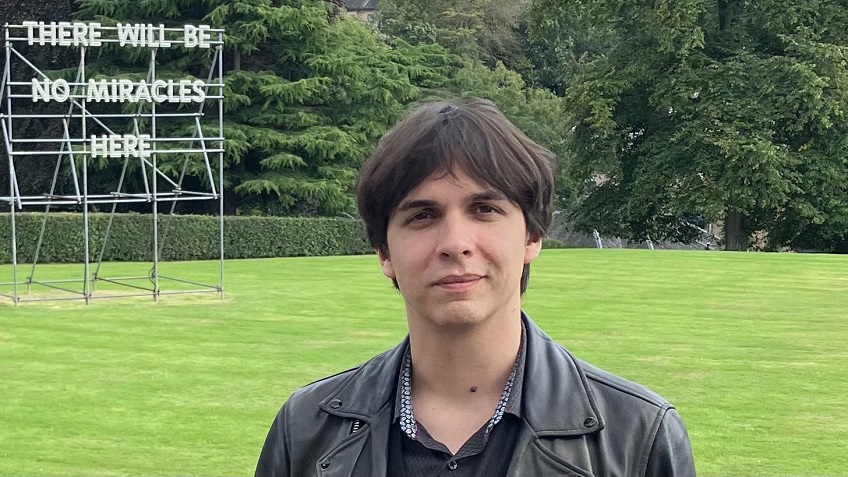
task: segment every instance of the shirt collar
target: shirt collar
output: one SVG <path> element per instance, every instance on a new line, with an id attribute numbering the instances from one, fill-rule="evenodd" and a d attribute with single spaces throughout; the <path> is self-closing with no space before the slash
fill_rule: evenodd
<path id="1" fill-rule="evenodd" d="M 526 331 L 522 320 L 520 347 L 512 371 L 505 384 L 501 398 L 486 428 L 487 434 L 500 421 L 505 413 L 509 413 L 521 418 L 521 407 L 526 347 Z M 394 415 L 394 421 L 400 423 L 401 430 L 412 439 L 417 439 L 417 423 L 414 417 L 413 408 L 411 400 L 411 385 L 412 373 L 411 352 L 407 343 L 401 367 L 398 374 Z"/>
<path id="2" fill-rule="evenodd" d="M 576 359 L 560 345 L 552 341 L 526 314 L 521 314 L 526 330 L 526 342 L 521 412 L 521 418 L 538 436 L 571 436 L 584 435 L 597 432 L 604 428 L 605 422 L 589 389 L 589 384 L 584 368 L 597 380 L 600 372 L 590 365 Z M 391 422 L 392 413 L 398 409 L 395 403 L 399 372 L 408 343 L 408 337 L 397 346 L 377 356 L 360 366 L 331 379 L 328 388 L 316 382 L 313 389 L 327 396 L 317 405 L 321 410 L 331 415 L 363 421 L 377 426 L 381 423 L 376 420 L 381 416 Z"/>

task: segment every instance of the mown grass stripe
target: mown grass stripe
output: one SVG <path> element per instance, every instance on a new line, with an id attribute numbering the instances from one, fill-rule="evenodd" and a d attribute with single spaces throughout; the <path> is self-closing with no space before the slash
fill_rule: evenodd
<path id="1" fill-rule="evenodd" d="M 157 303 L 141 298 L 94 301 L 91 306 L 70 302 L 13 305 L 0 299 L 0 475 L 241 475 L 251 473 L 270 421 L 285 398 L 300 385 L 355 365 L 402 340 L 406 327 L 402 300 L 381 274 L 375 256 L 227 261 L 225 301 L 210 295 L 166 296 Z M 843 475 L 848 467 L 848 379 L 848 346 L 848 256 L 629 250 L 546 250 L 534 265 L 524 308 L 542 327 L 579 357 L 649 386 L 675 403 L 688 424 L 699 473 L 706 475 Z M 168 274 L 214 283 L 217 279 L 217 262 L 167 263 Z M 40 265 L 41 278 L 75 276 L 79 265 Z M 114 276 L 136 274 L 147 265 L 111 263 L 107 267 Z M 12 272 L 0 265 L 0 282 Z"/>

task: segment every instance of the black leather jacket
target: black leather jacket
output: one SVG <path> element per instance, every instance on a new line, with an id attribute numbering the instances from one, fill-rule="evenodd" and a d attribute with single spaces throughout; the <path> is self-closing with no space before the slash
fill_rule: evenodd
<path id="1" fill-rule="evenodd" d="M 523 429 L 518 437 L 508 472 L 509 476 L 694 476 L 695 470 L 687 433 L 680 417 L 671 404 L 649 390 L 578 360 L 551 339 L 525 316 L 527 342 L 522 407 Z M 311 384 L 295 392 L 279 412 L 269 432 L 256 469 L 255 476 L 386 476 L 389 428 L 391 423 L 398 372 L 407 342 L 405 342 L 358 367 Z"/>

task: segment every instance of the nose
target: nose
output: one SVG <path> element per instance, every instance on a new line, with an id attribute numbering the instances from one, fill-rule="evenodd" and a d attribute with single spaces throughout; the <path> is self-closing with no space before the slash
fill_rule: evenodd
<path id="1" fill-rule="evenodd" d="M 437 251 L 441 257 L 446 258 L 455 259 L 461 257 L 469 257 L 473 254 L 474 246 L 474 229 L 462 214 L 457 213 L 455 214 L 449 214 L 442 218 L 439 231 Z"/>

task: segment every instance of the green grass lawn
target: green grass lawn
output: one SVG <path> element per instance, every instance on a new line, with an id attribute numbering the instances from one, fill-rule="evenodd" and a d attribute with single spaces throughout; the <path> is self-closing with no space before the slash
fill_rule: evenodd
<path id="1" fill-rule="evenodd" d="M 17 307 L 0 298 L 0 475 L 251 475 L 267 429 L 280 405 L 297 386 L 355 365 L 402 340 L 406 329 L 402 301 L 381 274 L 375 256 L 230 261 L 226 263 L 225 300 L 210 294 L 163 297 L 157 304 L 146 298 L 95 300 L 89 307 L 79 302 L 24 303 Z M 676 404 L 688 427 L 700 475 L 846 475 L 848 463 L 848 256 L 625 250 L 546 250 L 535 264 L 523 307 L 543 328 L 581 358 L 650 387 Z M 217 284 L 218 262 L 163 264 L 163 273 Z M 109 263 L 105 271 L 115 276 L 145 274 L 149 265 Z M 39 266 L 42 277 L 81 275 L 81 265 Z M 1 265 L 0 281 L 10 281 L 11 266 Z"/>

